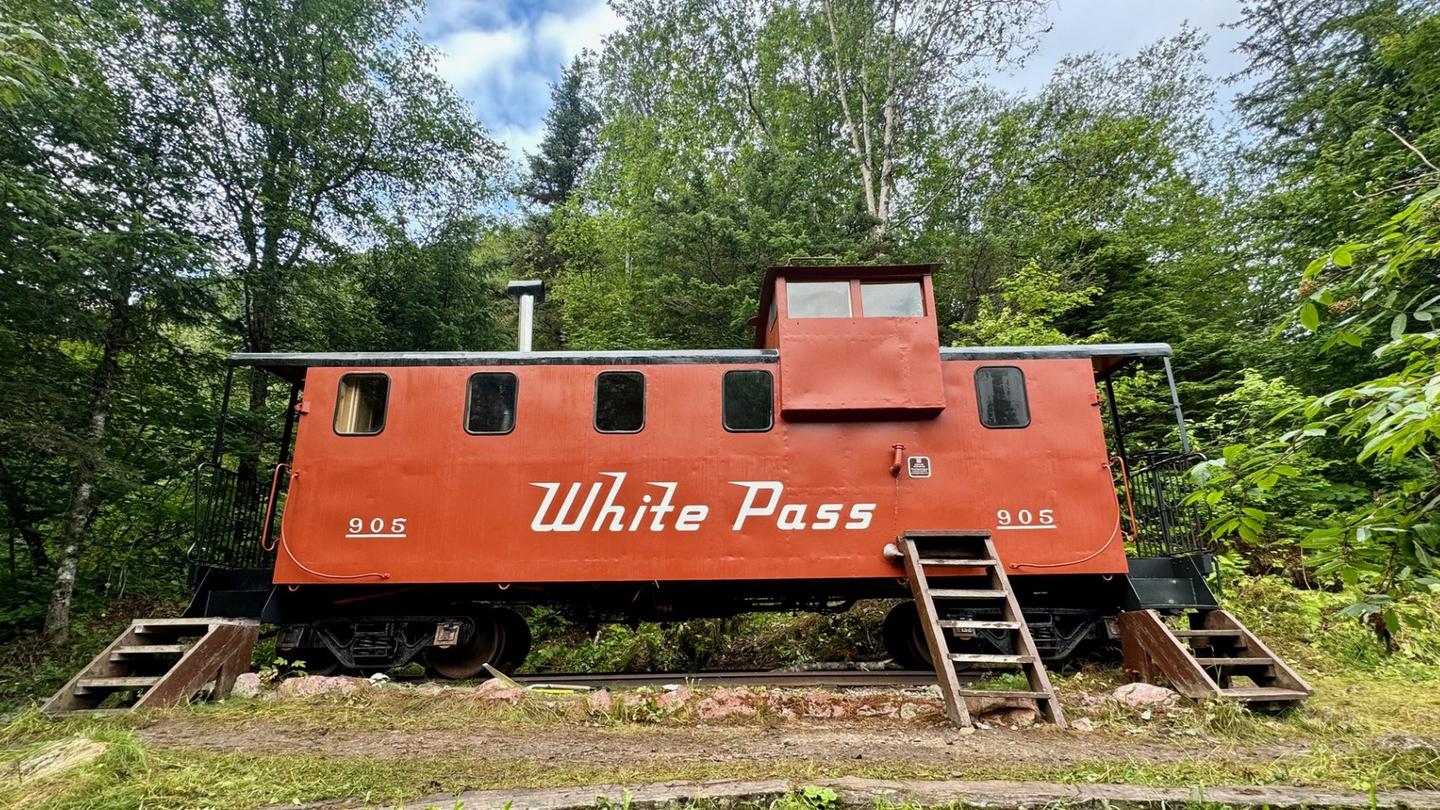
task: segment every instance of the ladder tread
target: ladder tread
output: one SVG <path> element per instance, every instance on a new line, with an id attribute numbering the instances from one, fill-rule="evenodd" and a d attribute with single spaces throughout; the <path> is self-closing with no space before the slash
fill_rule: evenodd
<path id="1" fill-rule="evenodd" d="M 1203 666 L 1257 666 L 1274 664 L 1274 659 L 1267 657 L 1196 657 L 1195 660 Z"/>
<path id="2" fill-rule="evenodd" d="M 1178 638 L 1192 638 L 1239 637 L 1243 634 L 1238 630 L 1232 629 L 1187 629 L 1173 631 Z"/>
<path id="3" fill-rule="evenodd" d="M 979 653 L 952 653 L 948 656 L 952 661 L 966 663 L 993 663 L 1016 664 L 1033 664 L 1036 660 L 1035 656 Z"/>
<path id="4" fill-rule="evenodd" d="M 983 690 L 961 689 L 957 693 L 965 697 L 1023 698 L 1040 699 L 1054 699 L 1053 694 L 1042 691 L 1002 690 Z"/>
<path id="5" fill-rule="evenodd" d="M 160 680 L 160 676 L 114 676 L 110 677 L 95 677 L 81 678 L 77 685 L 81 689 L 104 688 L 143 688 L 152 686 Z"/>
<path id="6" fill-rule="evenodd" d="M 1019 621 L 1008 621 L 976 620 L 964 619 L 960 620 L 939 620 L 939 626 L 948 629 L 967 629 L 1018 630 L 1021 626 Z"/>
<path id="7" fill-rule="evenodd" d="M 1222 696 L 1251 701 L 1283 700 L 1302 700 L 1309 697 L 1310 693 L 1300 690 L 1289 689 L 1278 687 L 1233 687 L 1220 689 Z"/>
<path id="8" fill-rule="evenodd" d="M 931 599 L 1005 599 L 1008 591 L 997 589 L 950 589 L 930 589 Z"/>
<path id="9" fill-rule="evenodd" d="M 920 565 L 927 567 L 992 567 L 997 564 L 995 560 L 984 558 L 946 558 L 935 557 L 931 558 L 923 558 L 919 560 Z"/>
<path id="10" fill-rule="evenodd" d="M 117 656 L 178 653 L 183 653 L 193 645 L 181 644 L 136 644 L 121 646 L 113 651 L 113 655 Z"/>

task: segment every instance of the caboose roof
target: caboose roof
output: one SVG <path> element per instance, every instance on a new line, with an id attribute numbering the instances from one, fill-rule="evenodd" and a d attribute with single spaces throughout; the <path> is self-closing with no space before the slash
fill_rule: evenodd
<path id="1" fill-rule="evenodd" d="M 493 352 L 340 352 L 318 353 L 236 353 L 229 356 L 228 363 L 233 366 L 250 366 L 267 370 L 287 379 L 300 380 L 306 367 L 486 366 L 528 365 L 617 365 L 778 363 L 780 353 L 775 350 L 740 349 L 736 350 L 700 350 Z M 959 347 L 940 349 L 940 360 L 1092 359 L 1097 376 L 1105 376 L 1134 359 L 1145 357 L 1170 357 L 1171 347 L 1163 343 L 1137 343 L 1133 344 L 1089 344 L 1042 346 Z"/>

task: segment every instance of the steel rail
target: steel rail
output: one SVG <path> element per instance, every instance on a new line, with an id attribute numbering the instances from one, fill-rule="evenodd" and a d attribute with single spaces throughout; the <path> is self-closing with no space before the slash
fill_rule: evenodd
<path id="1" fill-rule="evenodd" d="M 705 686 L 753 686 L 849 688 L 924 687 L 937 683 L 935 672 L 927 670 L 877 670 L 871 671 L 849 670 L 818 670 L 814 671 L 715 671 L 656 673 L 548 673 L 514 676 L 514 680 L 523 685 L 551 684 L 611 688 L 628 688 L 682 684 Z"/>

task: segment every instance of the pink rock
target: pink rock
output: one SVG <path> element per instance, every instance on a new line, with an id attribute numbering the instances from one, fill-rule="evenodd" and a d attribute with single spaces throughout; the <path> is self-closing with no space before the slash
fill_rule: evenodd
<path id="1" fill-rule="evenodd" d="M 843 698 L 835 695 L 821 694 L 810 694 L 805 697 L 803 713 L 807 717 L 817 718 L 836 717 L 842 717 L 849 714 L 849 709 Z"/>
<path id="2" fill-rule="evenodd" d="M 717 720 L 733 716 L 752 717 L 759 711 L 753 704 L 752 695 L 745 689 L 717 689 L 698 704 L 696 712 L 700 720 Z"/>
<path id="3" fill-rule="evenodd" d="M 1094 723 L 1088 718 L 1080 718 L 1070 723 L 1071 728 L 1078 732 L 1086 733 L 1094 731 Z"/>
<path id="4" fill-rule="evenodd" d="M 482 700 L 495 702 L 506 701 L 512 703 L 518 703 L 525 697 L 526 689 L 519 687 L 506 687 L 502 685 L 500 687 L 488 690 L 477 690 L 477 697 Z"/>
<path id="5" fill-rule="evenodd" d="M 1134 708 L 1140 708 L 1159 705 L 1172 705 L 1178 700 L 1179 696 L 1175 691 L 1162 687 L 1146 683 L 1129 683 L 1121 686 L 1114 690 L 1112 697 L 1122 704 Z"/>
<path id="6" fill-rule="evenodd" d="M 231 697 L 245 699 L 258 697 L 262 690 L 262 684 L 258 674 L 246 672 L 238 676 L 232 688 Z"/>
<path id="7" fill-rule="evenodd" d="M 332 693 L 345 694 L 357 693 L 374 687 L 367 679 L 344 676 L 326 676 L 313 675 L 287 679 L 281 682 L 276 692 L 281 698 L 299 698 Z"/>
<path id="8" fill-rule="evenodd" d="M 587 708 L 592 712 L 602 714 L 608 714 L 612 709 L 614 703 L 608 690 L 600 689 L 587 696 Z"/>
<path id="9" fill-rule="evenodd" d="M 693 691 L 687 687 L 682 685 L 673 690 L 667 691 L 660 695 L 656 702 L 657 707 L 662 710 L 668 712 L 676 711 L 682 708 L 693 695 Z"/>

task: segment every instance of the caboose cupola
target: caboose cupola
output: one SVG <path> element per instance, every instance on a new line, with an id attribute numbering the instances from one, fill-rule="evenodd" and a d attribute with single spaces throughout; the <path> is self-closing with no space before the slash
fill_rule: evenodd
<path id="1" fill-rule="evenodd" d="M 932 282 L 933 265 L 777 267 L 767 271 L 756 328 L 756 347 L 780 349 L 780 413 L 790 420 L 911 419 L 934 418 L 945 406 Z"/>

